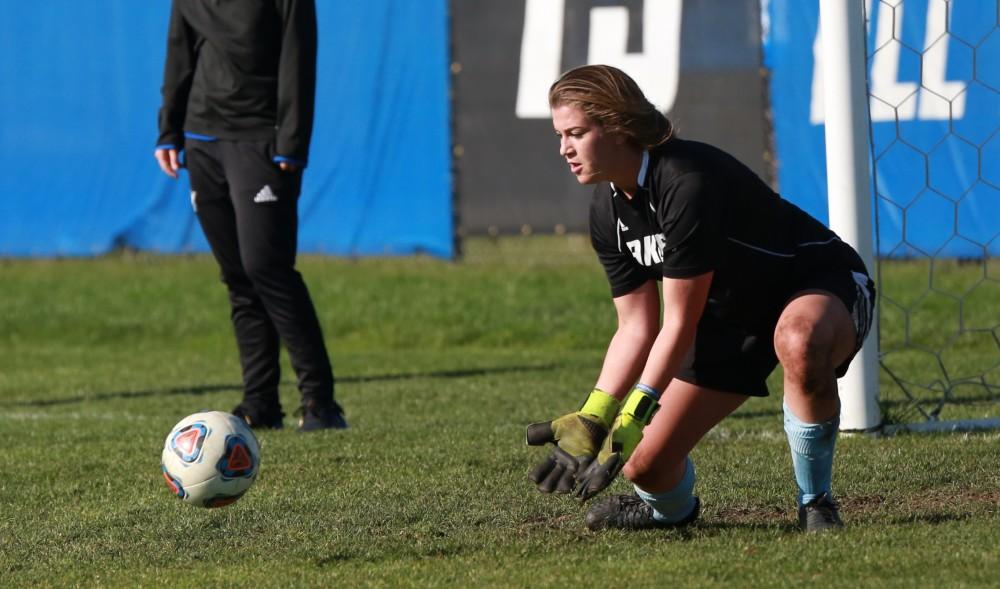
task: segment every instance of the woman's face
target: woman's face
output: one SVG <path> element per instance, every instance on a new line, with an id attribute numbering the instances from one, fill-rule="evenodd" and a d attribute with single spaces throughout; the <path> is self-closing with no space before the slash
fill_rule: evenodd
<path id="1" fill-rule="evenodd" d="M 588 118 L 577 105 L 562 104 L 552 108 L 552 119 L 555 132 L 560 141 L 560 154 L 565 160 L 580 184 L 591 184 L 611 180 L 619 156 L 617 152 L 622 143 L 621 138 L 607 134 L 599 123 Z"/>

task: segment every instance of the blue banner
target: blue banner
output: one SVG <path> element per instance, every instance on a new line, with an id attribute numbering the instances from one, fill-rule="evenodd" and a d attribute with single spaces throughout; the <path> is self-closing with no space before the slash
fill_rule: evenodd
<path id="1" fill-rule="evenodd" d="M 174 181 L 161 174 L 153 158 L 170 2 L 102 1 L 98 10 L 92 3 L 63 0 L 4 3 L 5 15 L 0 24 L 0 158 L 6 171 L 0 178 L 0 256 L 69 256 L 101 254 L 119 246 L 163 252 L 208 251 L 189 203 L 187 177 Z M 381 0 L 377 2 L 318 2 L 320 40 L 316 116 L 311 154 L 300 202 L 300 251 L 344 255 L 375 255 L 423 252 L 447 258 L 454 255 L 448 93 L 448 0 Z"/>
<path id="2" fill-rule="evenodd" d="M 981 258 L 1000 253 L 1000 36 L 996 2 L 973 1 L 904 0 L 893 7 L 884 2 L 866 2 L 868 21 L 867 49 L 878 253 L 895 257 L 939 256 Z M 765 64 L 771 71 L 771 98 L 781 194 L 823 221 L 828 220 L 824 141 L 822 69 L 817 0 L 770 0 L 763 11 Z"/>

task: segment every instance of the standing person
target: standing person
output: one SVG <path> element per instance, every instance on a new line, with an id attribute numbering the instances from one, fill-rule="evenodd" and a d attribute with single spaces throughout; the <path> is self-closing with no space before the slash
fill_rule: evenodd
<path id="1" fill-rule="evenodd" d="M 177 179 L 181 163 L 180 152 L 184 150 L 191 183 L 191 202 L 221 270 L 221 279 L 227 285 L 243 374 L 244 398 L 233 412 L 255 428 L 281 428 L 284 420 L 278 393 L 280 378 L 279 341 L 286 345 L 302 397 L 299 431 L 347 427 L 341 407 L 334 401 L 334 379 L 323 336 L 307 287 L 295 267 L 298 219 L 297 204 L 312 131 L 316 74 L 317 27 L 314 0 L 226 0 L 173 0 L 155 158 L 166 175 Z"/>
<path id="2" fill-rule="evenodd" d="M 556 443 L 555 451 L 530 474 L 542 492 L 574 492 L 586 501 L 608 486 L 621 470 L 634 485 L 636 494 L 607 497 L 589 510 L 585 520 L 592 529 L 684 526 L 698 518 L 700 502 L 694 494 L 695 470 L 689 452 L 708 431 L 752 396 L 767 396 L 766 378 L 780 361 L 784 370 L 784 423 L 799 491 L 799 525 L 808 532 L 843 526 L 831 490 L 832 463 L 840 409 L 836 379 L 844 374 L 870 328 L 875 287 L 857 253 L 819 222 L 780 197 L 744 165 L 716 147 L 675 137 L 670 121 L 650 104 L 634 81 L 618 69 L 606 66 L 586 66 L 566 72 L 550 89 L 549 100 L 560 152 L 580 184 L 597 184 L 590 211 L 591 240 L 608 279 L 619 322 L 594 390 L 578 412 L 527 427 L 528 444 Z"/>

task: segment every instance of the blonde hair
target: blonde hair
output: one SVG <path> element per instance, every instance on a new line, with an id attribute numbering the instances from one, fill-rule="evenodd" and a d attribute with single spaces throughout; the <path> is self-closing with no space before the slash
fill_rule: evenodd
<path id="1" fill-rule="evenodd" d="M 551 87 L 549 93 L 549 106 L 571 105 L 580 108 L 586 116 L 602 125 L 606 131 L 622 133 L 641 148 L 648 149 L 663 144 L 673 136 L 674 131 L 672 123 L 650 103 L 634 80 L 618 68 L 605 65 L 587 65 L 566 71 Z"/>

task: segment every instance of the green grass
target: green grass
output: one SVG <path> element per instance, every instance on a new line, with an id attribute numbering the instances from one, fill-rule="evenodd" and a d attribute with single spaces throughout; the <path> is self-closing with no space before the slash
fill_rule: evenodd
<path id="1" fill-rule="evenodd" d="M 994 259 L 975 261 L 935 260 L 890 261 L 882 263 L 880 289 L 882 296 L 880 308 L 882 371 L 880 385 L 886 421 L 900 423 L 924 421 L 922 412 L 936 415 L 940 420 L 951 421 L 1000 417 L 1000 261 Z"/>
<path id="2" fill-rule="evenodd" d="M 221 510 L 196 509 L 171 498 L 159 474 L 159 452 L 167 431 L 184 415 L 203 408 L 229 410 L 239 399 L 239 371 L 223 287 L 210 257 L 112 256 L 94 260 L 0 261 L 0 586 L 364 586 L 641 587 L 652 586 L 995 586 L 1000 563 L 1000 434 L 845 436 L 838 443 L 835 483 L 849 528 L 834 535 L 807 538 L 794 529 L 794 484 L 781 425 L 780 396 L 752 400 L 708 435 L 694 452 L 704 519 L 685 532 L 589 533 L 583 525 L 583 507 L 568 498 L 540 496 L 525 476 L 542 451 L 523 446 L 524 425 L 575 408 L 595 379 L 614 320 L 603 276 L 583 238 L 470 240 L 462 264 L 419 258 L 352 260 L 306 257 L 299 262 L 317 303 L 339 379 L 337 394 L 348 410 L 351 430 L 301 435 L 290 429 L 260 434 L 263 462 L 259 481 L 239 503 Z M 898 289 L 923 288 L 910 263 L 885 269 Z M 996 348 L 971 346 L 961 361 L 996 362 Z M 282 396 L 288 412 L 297 404 L 294 378 L 286 363 Z"/>

